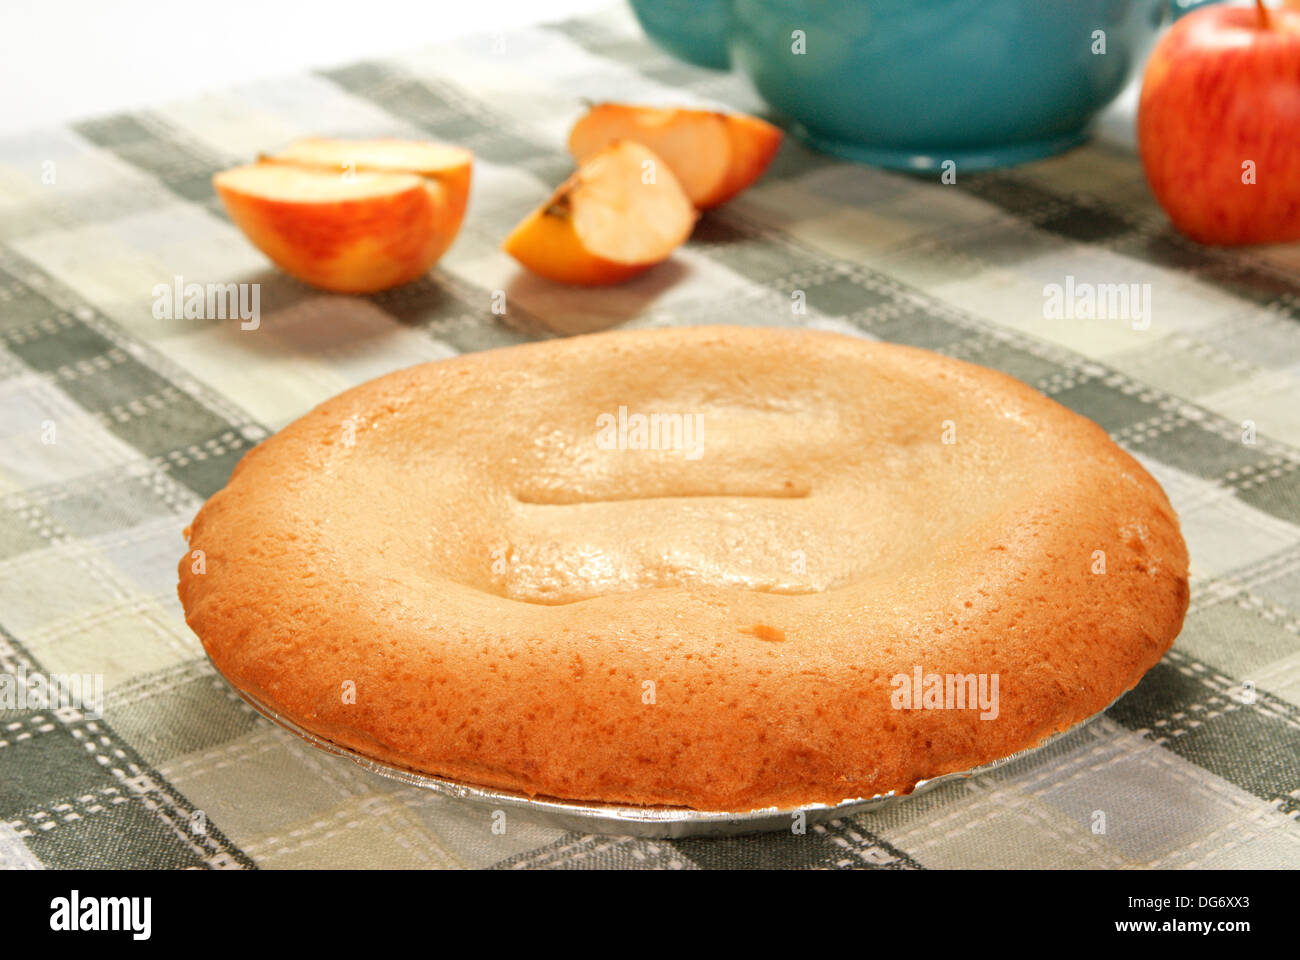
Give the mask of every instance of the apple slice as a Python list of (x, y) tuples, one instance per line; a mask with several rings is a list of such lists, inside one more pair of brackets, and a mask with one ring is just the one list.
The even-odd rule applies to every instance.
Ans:
[(438, 179), (467, 174), (474, 156), (469, 150), (452, 145), (395, 139), (345, 140), (312, 137), (299, 139), (280, 151), (264, 158), (272, 161), (331, 168), (414, 173)]
[(369, 293), (406, 283), (423, 275), (454, 241), (465, 215), (472, 167), (472, 153), (457, 147), (395, 140), (345, 141), (311, 138), (296, 142), (277, 154), (262, 157), (259, 163), (226, 171), (214, 176), (214, 185), (231, 217), (250, 240), (283, 270), (311, 285), (336, 292)]
[(781, 129), (751, 116), (682, 108), (659, 108), (611, 103), (594, 105), (572, 128), (568, 148), (580, 163), (615, 140), (629, 140), (644, 144), (667, 161), (695, 206), (704, 210), (726, 202), (755, 182), (769, 165), (784, 138)]
[(621, 282), (666, 259), (689, 236), (698, 215), (668, 164), (644, 145), (621, 140), (594, 154), (543, 204), (520, 223), (502, 245), (504, 250), (533, 272), (558, 282), (582, 285), (601, 285)]
[(308, 166), (320, 166), (340, 171), (401, 172), (414, 173), (436, 183), (442, 190), (430, 189), (437, 203), (438, 231), (445, 241), (435, 254), (433, 262), (441, 256), (454, 240), (462, 224), (468, 201), (472, 173), (473, 153), (458, 146), (421, 141), (409, 141), (390, 138), (352, 141), (322, 138), (303, 138), (264, 160)]

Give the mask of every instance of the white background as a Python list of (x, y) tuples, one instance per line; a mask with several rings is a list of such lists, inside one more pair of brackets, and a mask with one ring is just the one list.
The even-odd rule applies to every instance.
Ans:
[(125, 109), (136, 109), (242, 83), (430, 45), (453, 36), (563, 18), (609, 7), (614, 0), (373, 0), (294, 2), (281, 0), (0, 0), (0, 136)]

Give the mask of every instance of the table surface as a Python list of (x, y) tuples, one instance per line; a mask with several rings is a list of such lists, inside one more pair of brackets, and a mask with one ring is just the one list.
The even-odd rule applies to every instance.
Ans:
[[(161, 106), (0, 138), (0, 673), (103, 675), (103, 717), (31, 706), (0, 713), (0, 866), (850, 867), (1297, 867), (1300, 859), (1300, 246), (1221, 251), (1193, 246), (1169, 230), (1130, 152), (1100, 143), (1030, 166), (939, 183), (836, 162), (789, 141), (761, 186), (701, 220), (694, 238), (667, 263), (622, 287), (574, 292), (526, 276), (497, 248), (503, 235), (571, 169), (562, 144), (583, 97), (760, 107), (742, 80), (678, 64), (647, 45), (621, 7), (584, 19), (461, 38), (408, 54), (255, 82)], [(1021, 762), (874, 813), (792, 832), (717, 840), (657, 841), (569, 834), (515, 817), (497, 834), (490, 811), (395, 784), (314, 749), (256, 716), (211, 669), (174, 593), (184, 525), (253, 444), (344, 388), (405, 365), (532, 339), (608, 328), (720, 323), (809, 326), (918, 345), (1007, 371), (1101, 424), (1163, 484), (1180, 515), (1192, 558), (1193, 592), (1186, 626), (1170, 654), (1101, 720)], [(470, 214), (457, 244), (426, 280), (373, 297), (326, 296), (274, 271), (226, 219), (210, 188), (211, 174), (292, 137), (312, 134), (418, 136), (470, 145), (478, 155)], [(260, 283), (261, 324), (155, 315), (153, 289), (174, 280)], [(1047, 318), (1044, 291), (1065, 282), (1150, 284), (1150, 320)], [(808, 314), (791, 317), (793, 291), (805, 292)], [(494, 292), (507, 292), (507, 316), (492, 313)]]

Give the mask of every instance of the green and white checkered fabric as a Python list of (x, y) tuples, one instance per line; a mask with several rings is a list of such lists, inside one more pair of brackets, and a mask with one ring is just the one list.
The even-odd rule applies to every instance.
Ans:
[[(1154, 205), (1133, 156), (1096, 146), (1026, 167), (939, 183), (837, 162), (788, 142), (761, 186), (703, 218), (692, 241), (668, 263), (617, 289), (563, 290), (520, 273), (498, 242), (571, 168), (564, 137), (584, 98), (761, 107), (741, 79), (684, 66), (649, 46), (621, 8), (601, 17), (481, 38), (0, 141), (0, 672), (103, 674), (104, 717), (29, 707), (0, 712), (0, 866), (9, 867), (851, 867), (1298, 867), (1300, 853), (1300, 247), (1211, 251), (1180, 240)], [(340, 390), (402, 366), (530, 339), (606, 328), (706, 323), (807, 325), (922, 346), (1009, 372), (1100, 423), (1162, 482), (1180, 515), (1194, 566), (1191, 612), (1173, 651), (1103, 719), (1019, 763), (868, 814), (791, 834), (671, 842), (584, 836), (511, 819), (504, 835), (492, 833), (491, 811), (400, 786), (315, 750), (252, 713), (213, 671), (183, 619), (174, 588), (184, 526), (252, 445)], [(303, 135), (421, 137), (466, 145), (478, 155), (470, 215), (452, 251), (424, 281), (372, 298), (323, 295), (275, 271), (226, 219), (210, 188), (211, 173)], [(260, 282), (261, 328), (241, 331), (238, 321), (154, 318), (152, 289), (179, 276), (190, 282)], [(1068, 282), (1151, 284), (1150, 328), (1122, 320), (1046, 320), (1043, 289)], [(508, 315), (491, 312), (495, 290), (507, 291)], [(791, 313), (794, 291), (805, 291), (807, 314)]]

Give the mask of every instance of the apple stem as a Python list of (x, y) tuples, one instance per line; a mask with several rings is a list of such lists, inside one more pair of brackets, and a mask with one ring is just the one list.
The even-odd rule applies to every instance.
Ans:
[(1259, 27), (1266, 30), (1271, 26), (1269, 13), (1267, 8), (1262, 0), (1256, 0), (1256, 5), (1258, 13)]

